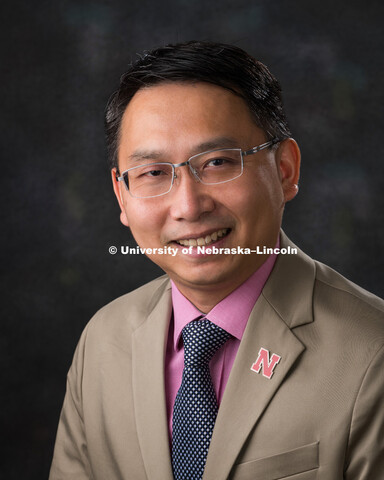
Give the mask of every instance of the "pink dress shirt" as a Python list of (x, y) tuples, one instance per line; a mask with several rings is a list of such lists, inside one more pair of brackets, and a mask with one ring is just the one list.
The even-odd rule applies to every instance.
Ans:
[(172, 436), (172, 418), (174, 401), (181, 383), (184, 364), (184, 351), (181, 332), (185, 325), (202, 315), (231, 334), (233, 338), (229, 339), (210, 361), (210, 371), (219, 406), (220, 405), (228, 379), (231, 370), (250, 314), (273, 268), (277, 255), (273, 253), (255, 273), (240, 286), (220, 302), (206, 315), (201, 312), (187, 299), (181, 293), (172, 281), (173, 318), (170, 323), (165, 363), (165, 389), (170, 440)]

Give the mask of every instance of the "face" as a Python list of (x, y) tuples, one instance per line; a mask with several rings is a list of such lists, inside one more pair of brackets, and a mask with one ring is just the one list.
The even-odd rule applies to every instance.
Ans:
[[(179, 249), (176, 255), (151, 255), (151, 259), (164, 270), (182, 291), (208, 289), (212, 287), (229, 292), (246, 280), (267, 258), (256, 254), (246, 255), (198, 255), (194, 247), (192, 255), (182, 253), (182, 245), (201, 238), (212, 246), (227, 248), (241, 247), (254, 249), (258, 246), (274, 247), (277, 239), (285, 202), (295, 196), (299, 172), (299, 155), (296, 143), (290, 139), (281, 143), (277, 149), (267, 149), (253, 155), (244, 157), (244, 171), (241, 177), (227, 183), (215, 185), (205, 185), (197, 181), (186, 166), (176, 169), (177, 177), (169, 194), (153, 198), (132, 198), (122, 182), (116, 182), (112, 171), (115, 192), (120, 205), (122, 223), (130, 228), (138, 244), (143, 248), (170, 247)], [(205, 83), (187, 84), (170, 83), (139, 90), (128, 105), (122, 120), (118, 159), (120, 172), (148, 161), (180, 163), (197, 154), (212, 148), (238, 148), (248, 150), (267, 141), (264, 132), (256, 126), (244, 101), (226, 89)]]

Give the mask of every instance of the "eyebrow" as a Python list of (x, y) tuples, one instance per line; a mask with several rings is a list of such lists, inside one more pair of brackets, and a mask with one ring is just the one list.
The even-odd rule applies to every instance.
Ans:
[[(207, 151), (216, 149), (221, 148), (239, 148), (239, 141), (232, 137), (220, 136), (222, 137), (216, 137), (205, 142), (199, 144), (194, 147), (190, 153), (190, 156)], [(128, 159), (135, 162), (145, 160), (157, 160), (166, 157), (167, 155), (166, 151), (157, 150), (150, 150), (138, 149), (128, 156)]]
[(197, 153), (198, 153), (219, 148), (239, 148), (239, 141), (232, 137), (221, 136), (223, 137), (217, 137), (207, 141), (200, 144), (196, 147)]

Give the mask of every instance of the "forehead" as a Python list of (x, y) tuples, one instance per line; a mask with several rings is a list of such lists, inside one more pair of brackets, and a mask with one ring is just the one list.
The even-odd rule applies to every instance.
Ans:
[(244, 100), (227, 89), (206, 83), (187, 84), (183, 83), (167, 83), (159, 85), (141, 89), (134, 95), (123, 115), (120, 133), (119, 157), (137, 148), (186, 149), (193, 149), (194, 145), (207, 141), (212, 137), (229, 137), (238, 139), (239, 144), (246, 142), (256, 132), (262, 136), (262, 131), (255, 125), (250, 112)]

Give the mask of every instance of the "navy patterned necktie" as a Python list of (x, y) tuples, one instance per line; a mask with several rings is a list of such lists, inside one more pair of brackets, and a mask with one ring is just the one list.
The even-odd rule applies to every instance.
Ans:
[(209, 362), (218, 349), (230, 338), (230, 334), (207, 319), (193, 321), (186, 325), (182, 331), (184, 346), (184, 367), (181, 385), (175, 400), (173, 412), (172, 437), (172, 466), (175, 480), (201, 480), (203, 475), (208, 451), (218, 410), (217, 402), (209, 369)]

